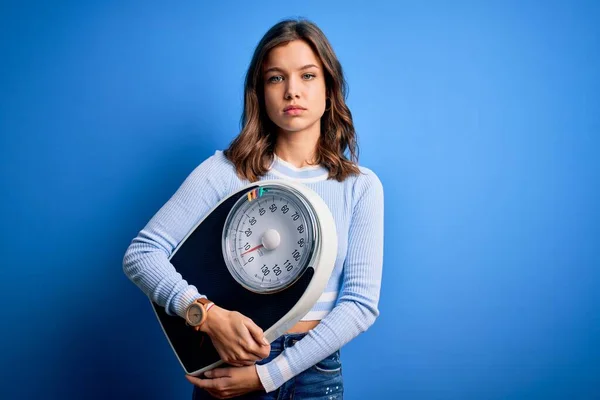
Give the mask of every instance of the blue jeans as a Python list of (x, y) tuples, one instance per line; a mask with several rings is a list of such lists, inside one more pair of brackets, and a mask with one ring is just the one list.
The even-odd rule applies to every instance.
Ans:
[[(343, 400), (343, 386), (342, 369), (339, 349), (323, 360), (287, 381), (275, 391), (268, 393), (262, 391), (253, 392), (235, 398), (250, 400), (281, 400), (285, 399), (308, 400)], [(271, 344), (270, 356), (256, 363), (263, 364), (267, 363), (276, 357), (287, 348), (292, 346), (307, 333), (283, 334)], [(192, 400), (214, 399), (208, 392), (194, 386)]]

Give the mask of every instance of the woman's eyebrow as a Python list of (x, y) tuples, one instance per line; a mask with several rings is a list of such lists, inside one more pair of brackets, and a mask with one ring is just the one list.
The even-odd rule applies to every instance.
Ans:
[[(270, 67), (263, 72), (266, 73), (267, 73), (275, 71), (281, 72), (285, 72), (284, 70), (278, 67)], [(318, 69), (319, 67), (313, 64), (308, 64), (304, 66), (298, 69), (298, 70), (302, 70), (310, 68), (316, 68)]]

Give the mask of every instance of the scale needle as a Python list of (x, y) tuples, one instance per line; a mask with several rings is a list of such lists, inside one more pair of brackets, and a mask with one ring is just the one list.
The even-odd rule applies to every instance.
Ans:
[(263, 244), (261, 244), (259, 245), (254, 247), (241, 254), (241, 256), (242, 256), (248, 253), (256, 250), (262, 247), (264, 247)]

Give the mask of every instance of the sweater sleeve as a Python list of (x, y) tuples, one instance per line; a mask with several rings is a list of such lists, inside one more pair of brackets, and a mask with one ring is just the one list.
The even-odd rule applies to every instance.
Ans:
[(123, 264), (124, 273), (134, 283), (155, 303), (164, 307), (167, 314), (184, 317), (186, 307), (195, 299), (201, 297), (196, 287), (188, 284), (169, 261), (172, 252), (195, 225), (223, 198), (228, 194), (231, 186), (231, 168), (224, 156), (218, 151), (195, 168), (178, 189), (131, 242), (124, 255)]
[(336, 306), (318, 325), (292, 347), (287, 348), (277, 357), (268, 363), (256, 366), (257, 372), (266, 392), (274, 391), (288, 380), (324, 359), (370, 327), (379, 314), (378, 308), (383, 262), (383, 188), (379, 178), (368, 169), (366, 175), (358, 179), (353, 192), (359, 197), (355, 203), (348, 235), (348, 249), (343, 269), (343, 282)]

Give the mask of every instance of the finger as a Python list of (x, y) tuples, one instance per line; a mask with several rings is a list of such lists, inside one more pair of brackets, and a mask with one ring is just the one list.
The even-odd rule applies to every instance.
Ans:
[(220, 357), (226, 364), (237, 367), (244, 366), (241, 359), (240, 358), (236, 353), (228, 351), (218, 351)]
[(255, 363), (255, 361), (245, 360), (239, 360), (237, 361), (228, 363), (226, 364), (237, 368), (241, 367), (245, 367), (256, 364)]
[(216, 379), (201, 379), (190, 375), (186, 375), (186, 379), (191, 383), (200, 388), (204, 389), (208, 389), (217, 390), (218, 380)]
[(247, 318), (248, 319), (244, 322), (248, 330), (256, 342), (258, 344), (266, 346), (270, 345), (270, 344), (265, 337), (264, 334), (263, 330), (254, 323), (251, 319)]
[(215, 369), (204, 372), (204, 376), (208, 378), (215, 378), (230, 377), (231, 375), (231, 369), (229, 368), (215, 368)]
[(247, 350), (258, 358), (255, 361), (261, 360), (269, 356), (271, 349), (271, 345), (262, 345), (258, 343), (251, 337), (247, 343)]
[(256, 343), (253, 339), (249, 339), (249, 342), (246, 342), (244, 345), (249, 356), (245, 359), (251, 359), (251, 363), (246, 363), (246, 366), (254, 364), (255, 362), (263, 359), (269, 356), (270, 352), (270, 346), (261, 346)]
[(212, 397), (220, 399), (224, 399), (222, 398), (219, 392), (207, 389), (206, 388), (206, 392), (208, 392)]
[(246, 360), (256, 361), (267, 357), (270, 351), (270, 345), (266, 346), (256, 342), (255, 338), (251, 334), (247, 329), (240, 336), (240, 343), (243, 347), (244, 351), (248, 353), (246, 357), (242, 357), (241, 359)]
[(252, 363), (252, 361), (236, 360), (234, 361), (226, 362), (226, 364), (231, 366), (234, 367), (241, 367), (248, 366), (245, 364), (249, 363)]
[(215, 398), (222, 399), (229, 399), (233, 397), (235, 397), (234, 396), (226, 392), (222, 392), (211, 390), (205, 390)]
[(242, 351), (238, 355), (238, 361), (242, 362), (247, 366), (249, 362), (253, 363), (263, 358), (261, 348), (263, 347), (256, 344), (253, 338), (252, 339), (249, 334), (246, 336), (242, 337), (241, 343), (242, 347)]

